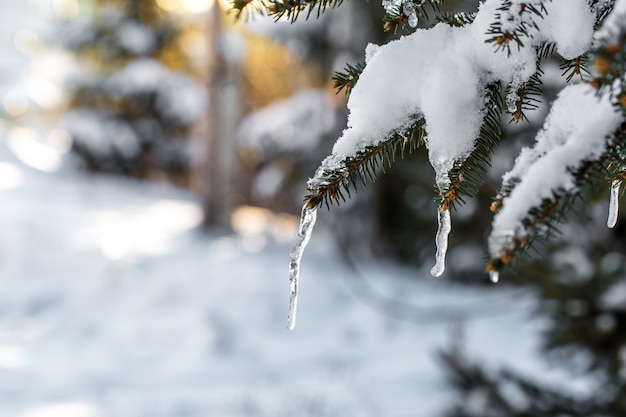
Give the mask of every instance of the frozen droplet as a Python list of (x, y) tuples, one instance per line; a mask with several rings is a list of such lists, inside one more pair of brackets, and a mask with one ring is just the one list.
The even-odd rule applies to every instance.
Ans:
[(408, 22), (409, 26), (413, 28), (417, 27), (418, 22), (418, 18), (416, 12), (415, 6), (413, 2), (412, 1), (408, 1), (404, 3), (403, 8), (403, 12), (408, 18)]
[(619, 195), (620, 189), (622, 182), (621, 180), (613, 180), (611, 185), (609, 206), (609, 210), (607, 222), (607, 227), (612, 228), (616, 225), (618, 217), (619, 205)]
[(492, 283), (498, 283), (499, 279), (499, 271), (495, 270), (489, 272), (489, 277)]
[(438, 209), (438, 228), (436, 238), (436, 244), (437, 248), (436, 255), (436, 261), (435, 265), (431, 270), (431, 276), (438, 277), (442, 275), (445, 269), (445, 259), (448, 246), (448, 236), (451, 230), (451, 223), (449, 210), (444, 210)]
[(300, 264), (303, 252), (310, 239), (316, 220), (316, 208), (309, 208), (305, 205), (302, 210), (299, 229), (296, 241), (290, 255), (289, 273), (290, 287), (290, 301), (287, 326), (288, 330), (293, 330), (296, 322), (297, 302), (299, 278)]

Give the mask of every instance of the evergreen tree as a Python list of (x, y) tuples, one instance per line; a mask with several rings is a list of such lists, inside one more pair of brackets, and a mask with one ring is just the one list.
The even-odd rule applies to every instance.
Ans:
[(90, 13), (84, 13), (81, 19), (59, 22), (56, 37), (60, 45), (76, 52), (82, 71), (68, 84), (71, 91), (70, 109), (61, 120), (61, 126), (67, 130), (73, 140), (72, 150), (83, 166), (91, 170), (117, 173), (142, 178), (164, 179), (182, 185), (188, 185), (191, 155), (190, 137), (193, 123), (204, 116), (208, 101), (204, 87), (191, 77), (201, 79), (199, 68), (193, 66), (183, 48), (182, 41), (186, 28), (171, 18), (152, 0), (99, 0), (94, 3)]
[[(497, 145), (508, 138), (501, 128), (501, 121), (524, 126), (546, 95), (545, 69), (557, 59), (565, 86), (556, 93), (543, 128), (536, 135), (535, 144), (519, 151), (489, 207), (495, 214), (487, 244), (488, 254), (485, 269), (496, 282), (501, 271), (531, 249), (544, 253), (545, 244), (554, 243), (541, 263), (526, 265), (527, 274), (510, 279), (533, 287), (540, 296), (540, 313), (550, 320), (543, 339), (547, 357), (593, 381), (597, 388), (583, 398), (510, 369), (493, 372), (473, 363), (457, 348), (440, 354), (460, 398), (446, 414), (451, 417), (621, 416), (626, 414), (626, 359), (623, 224), (617, 223), (618, 202), (624, 177), (626, 134), (626, 0), (584, 0), (485, 0), (475, 13), (442, 13), (442, 2), (425, 0), (383, 0), (385, 30), (410, 32), (418, 26), (424, 28), (380, 47), (368, 45), (365, 62), (349, 66), (334, 78), (336, 87), (350, 95), (348, 127), (309, 183), (301, 225), (290, 268), (292, 299), (288, 327), (294, 327), (299, 263), (303, 248), (309, 239), (318, 206), (343, 202), (360, 183), (374, 182), (381, 170), (389, 169), (397, 153), (404, 155), (425, 146), (435, 174), (439, 225), (437, 262), (432, 275), (442, 275), (450, 223), (449, 211), (459, 209), (483, 184)], [(241, 10), (250, 7), (293, 20), (339, 6), (341, 1), (275, 1), (241, 0), (234, 3)], [(598, 204), (584, 207), (580, 200), (593, 201), (610, 190), (610, 212), (598, 220)], [(424, 188), (424, 169), (406, 164), (412, 170), (416, 188)], [(579, 219), (562, 224), (571, 211), (580, 213)], [(612, 231), (598, 232), (599, 223), (607, 224)], [(412, 158), (410, 164), (426, 160)]]
[[(368, 45), (365, 62), (349, 66), (334, 78), (336, 88), (350, 94), (348, 127), (310, 181), (303, 217), (314, 217), (316, 208), (345, 200), (357, 186), (375, 180), (380, 170), (392, 164), (397, 153), (405, 154), (425, 145), (435, 173), (438, 205), (437, 262), (432, 275), (442, 275), (450, 225), (450, 211), (457, 208), (478, 191), (501, 135), (500, 120), (508, 116), (513, 123), (523, 122), (537, 105), (538, 95), (542, 90), (542, 65), (553, 55), (562, 61), (563, 78), (571, 84), (561, 91), (534, 147), (522, 150), (494, 198), (491, 210), (496, 213), (488, 241), (489, 259), (485, 268), (496, 282), (499, 272), (538, 241), (545, 240), (583, 191), (607, 178), (617, 192), (623, 172), (624, 60), (624, 1), (550, 1), (488, 0), (474, 13), (441, 13), (440, 1), (383, 0), (386, 30), (394, 31), (415, 28), (420, 24), (428, 27), (381, 46)], [(340, 5), (341, 1), (273, 1), (243, 0), (234, 2), (235, 8), (241, 11), (251, 8), (294, 21), (302, 15), (315, 16)]]
[[(548, 384), (540, 378), (525, 373), (524, 363), (516, 364), (515, 368), (490, 369), (470, 358), (457, 346), (440, 354), (449, 376), (449, 382), (460, 395), (445, 415), (452, 417), (498, 416), (505, 417), (540, 416), (623, 416), (626, 412), (626, 323), (625, 308), (626, 304), (624, 256), (624, 224), (608, 231), (597, 229), (606, 222), (603, 209), (601, 215), (581, 213), (562, 230), (562, 235), (556, 238), (552, 255), (544, 257), (544, 264), (524, 265), (524, 274), (513, 278), (539, 296), (536, 314), (542, 318), (543, 326), (542, 343), (545, 359), (550, 365), (567, 370), (568, 379), (588, 385), (590, 390), (583, 395), (570, 389), (569, 385)], [(605, 204), (594, 204), (589, 211), (598, 213), (598, 208), (605, 208)]]
[[(292, 257), (290, 272), (292, 297), (289, 327), (294, 325), (300, 256), (314, 224), (317, 206), (344, 202), (360, 181), (365, 185), (393, 164), (397, 152), (403, 156), (425, 145), (429, 160), (435, 171), (439, 222), (437, 263), (432, 275), (443, 274), (451, 212), (476, 195), (492, 162), (495, 149), (507, 136), (501, 130), (501, 121), (523, 125), (541, 104), (547, 88), (543, 73), (557, 59), (565, 86), (558, 92), (534, 146), (524, 148), (508, 163), (514, 167), (506, 173), (489, 209), (495, 214), (488, 242), (489, 253), (485, 268), (496, 282), (501, 271), (530, 249), (542, 252), (546, 245), (554, 241), (553, 252), (525, 270), (536, 272), (510, 278), (534, 287), (541, 298), (539, 312), (550, 319), (544, 346), (549, 358), (595, 380), (597, 388), (587, 397), (576, 396), (509, 369), (492, 373), (468, 360), (458, 348), (441, 354), (460, 399), (447, 413), (450, 417), (595, 416), (620, 416), (626, 414), (626, 350), (624, 306), (623, 224), (616, 223), (621, 183), (624, 179), (626, 90), (626, 0), (584, 0), (485, 0), (476, 12), (452, 13), (441, 11), (446, 2), (422, 0), (383, 0), (385, 30), (410, 32), (417, 27), (425, 28), (380, 47), (368, 45), (365, 62), (349, 66), (334, 78), (336, 87), (350, 95), (348, 128), (310, 181), (299, 235)], [(339, 6), (342, 1), (241, 1), (234, 2), (240, 10), (250, 7), (293, 20)], [(581, 200), (593, 201), (610, 189), (610, 208), (598, 221), (598, 205), (584, 208), (579, 220), (562, 225), (569, 212), (580, 212)], [(417, 187), (423, 188), (425, 170), (411, 166)], [(597, 232), (600, 223), (608, 225), (613, 231)], [(413, 158), (410, 163), (426, 161)]]

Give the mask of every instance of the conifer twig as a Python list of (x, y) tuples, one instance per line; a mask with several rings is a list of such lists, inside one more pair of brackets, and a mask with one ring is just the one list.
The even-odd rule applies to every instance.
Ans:
[(299, 18), (302, 13), (306, 11), (306, 20), (314, 13), (317, 18), (328, 8), (335, 8), (341, 5), (344, 0), (232, 0), (232, 5), (236, 18), (240, 18), (247, 8), (251, 8), (258, 13), (271, 15), (277, 20), (285, 17), (293, 23)]
[[(512, 237), (509, 245), (495, 258), (490, 259), (487, 264), (485, 270), (489, 272), (498, 270), (510, 263), (526, 249), (536, 239), (542, 240), (542, 235), (537, 233), (540, 227), (544, 227), (546, 235), (553, 229), (556, 223), (562, 222), (572, 203), (583, 195), (584, 191), (599, 183), (605, 178), (610, 167), (623, 167), (624, 157), (623, 150), (626, 146), (626, 123), (622, 123), (609, 141), (606, 151), (594, 160), (588, 160), (572, 172), (576, 187), (573, 192), (562, 189), (554, 190), (551, 198), (544, 199), (540, 206), (531, 209), (523, 223), (524, 227), (523, 233), (517, 233)], [(502, 200), (510, 193), (501, 189), (492, 211), (497, 211)], [(617, 177), (624, 173), (618, 172), (612, 176)]]
[(308, 208), (313, 208), (325, 203), (327, 207), (334, 203), (339, 203), (339, 199), (345, 201), (344, 191), (349, 197), (352, 189), (357, 190), (357, 177), (364, 186), (368, 182), (375, 182), (377, 175), (377, 170), (380, 168), (384, 170), (385, 166), (391, 166), (399, 149), (403, 158), (407, 149), (410, 153), (422, 144), (425, 135), (424, 126), (424, 119), (420, 118), (416, 123), (405, 131), (396, 133), (387, 139), (376, 145), (367, 146), (354, 156), (348, 157), (341, 161), (341, 169), (325, 170), (320, 174), (316, 173), (315, 182), (309, 181), (309, 192), (304, 199)]
[(343, 72), (337, 72), (333, 75), (332, 79), (333, 83), (333, 88), (335, 88), (337, 93), (339, 93), (343, 90), (348, 97), (351, 91), (358, 81), (358, 80), (366, 65), (365, 62), (359, 62), (354, 65), (347, 64), (347, 65)]
[(455, 209), (459, 202), (464, 203), (463, 196), (471, 197), (475, 195), (482, 184), (490, 163), (490, 157), (501, 138), (500, 119), (503, 108), (503, 102), (501, 93), (502, 87), (500, 83), (495, 83), (487, 87), (487, 111), (473, 151), (465, 160), (456, 162), (449, 173), (449, 186), (444, 190), (440, 190), (440, 196), (439, 206), (442, 210)]

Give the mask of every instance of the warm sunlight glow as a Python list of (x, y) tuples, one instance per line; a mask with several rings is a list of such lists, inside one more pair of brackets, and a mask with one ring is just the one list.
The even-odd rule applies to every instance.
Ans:
[(201, 209), (198, 204), (193, 201), (161, 200), (147, 207), (119, 211), (103, 210), (90, 220), (83, 230), (70, 237), (70, 245), (77, 250), (85, 250), (97, 248), (104, 257), (112, 261), (133, 262), (146, 256), (162, 255), (170, 252), (179, 236), (183, 233), (199, 225), (203, 218)]
[(249, 206), (241, 206), (234, 210), (231, 216), (231, 224), (234, 230), (239, 234), (243, 236), (259, 234), (263, 233), (268, 227), (270, 223), (272, 213), (269, 210), (257, 207)]
[(279, 71), (283, 71), (287, 69), (291, 62), (291, 56), (288, 51), (284, 46), (280, 45), (275, 45), (272, 47), (267, 49), (266, 54), (266, 64), (271, 68)]
[(3, 98), (3, 106), (6, 113), (12, 116), (18, 116), (22, 115), (28, 111), (29, 107), (29, 100), (26, 94), (21, 91), (17, 90), (12, 90), (5, 94)]
[(208, 54), (209, 53), (208, 38), (205, 31), (199, 29), (197, 30), (189, 30), (182, 33), (180, 37), (179, 44), (185, 52), (193, 61), (193, 63), (198, 65), (199, 67), (209, 59)]
[(162, 8), (164, 10), (169, 12), (176, 11), (179, 7), (179, 1), (177, 0), (157, 0), (157, 2), (158, 6)]
[[(264, 235), (270, 235), (276, 240), (282, 242), (292, 240), (294, 234), (297, 230), (299, 219), (297, 216), (284, 213), (275, 213), (269, 210), (263, 208), (251, 206), (241, 206), (234, 210), (231, 216), (231, 225), (235, 232), (243, 238), (244, 246), (247, 244), (258, 243), (263, 247), (265, 243)], [(261, 240), (264, 243), (260, 244)]]
[(14, 40), (14, 44), (17, 50), (23, 53), (28, 54), (36, 52), (41, 46), (41, 42), (38, 35), (33, 31), (29, 29), (20, 29), (15, 33)]
[(40, 142), (37, 134), (34, 130), (22, 127), (15, 127), (10, 130), (8, 134), (8, 146), (15, 155), (24, 163), (36, 169), (48, 172), (56, 171), (61, 166), (61, 156), (59, 152), (51, 148)]
[(198, 225), (202, 219), (202, 214), (200, 209), (196, 204), (165, 200), (156, 203), (146, 210), (138, 213), (135, 218), (114, 222), (103, 228), (100, 243), (100, 249), (105, 256), (112, 260), (131, 260), (138, 255), (158, 255), (166, 253), (170, 250), (177, 235)]
[(76, 18), (79, 13), (79, 7), (78, 0), (52, 0), (52, 4), (54, 13), (56, 17), (61, 18), (69, 19)]
[(49, 81), (39, 76), (31, 76), (27, 82), (28, 88), (28, 93), (30, 97), (35, 103), (44, 108), (55, 108), (59, 107), (63, 104), (64, 94), (60, 88)]
[(208, 11), (212, 7), (214, 0), (180, 0), (181, 5), (186, 11), (194, 13), (200, 13)]
[(164, 10), (170, 12), (202, 13), (210, 10), (215, 0), (157, 0), (157, 5)]

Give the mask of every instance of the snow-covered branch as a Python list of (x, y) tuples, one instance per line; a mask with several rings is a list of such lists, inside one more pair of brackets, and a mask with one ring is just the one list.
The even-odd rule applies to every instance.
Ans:
[[(618, 140), (615, 133), (624, 119), (621, 113), (612, 104), (607, 95), (597, 95), (595, 90), (586, 84), (579, 84), (565, 88), (554, 103), (543, 129), (538, 135), (534, 148), (523, 148), (512, 169), (504, 175), (502, 191), (498, 198), (502, 206), (494, 218), (493, 229), (489, 238), (489, 252), (491, 257), (501, 259), (506, 264), (511, 252), (519, 248), (521, 242), (528, 242), (530, 233), (541, 223), (541, 207), (550, 206), (563, 195), (575, 193), (584, 179), (583, 170), (588, 163), (601, 160)], [(537, 214), (533, 215), (533, 209), (537, 210)]]
[[(310, 181), (306, 207), (312, 211), (324, 201), (334, 198), (341, 187), (348, 189), (354, 172), (367, 172), (366, 178), (373, 180), (376, 174), (369, 174), (378, 151), (386, 149), (419, 125), (419, 138), (426, 146), (440, 194), (437, 264), (431, 272), (437, 277), (443, 273), (450, 222), (449, 210), (462, 195), (474, 195), (482, 179), (494, 148), (500, 140), (499, 119), (506, 106), (514, 121), (525, 120), (524, 111), (533, 109), (535, 97), (541, 93), (542, 59), (556, 53), (563, 61), (564, 79), (569, 82), (588, 73), (587, 62), (593, 62), (596, 77), (565, 88), (560, 94), (534, 148), (523, 150), (511, 172), (505, 175), (503, 187), (493, 207), (497, 212), (489, 244), (490, 261), (487, 268), (496, 282), (502, 266), (531, 241), (535, 230), (563, 214), (565, 202), (596, 177), (598, 170), (625, 158), (620, 153), (624, 143), (623, 110), (626, 105), (624, 31), (625, 0), (599, 2), (583, 0), (484, 0), (475, 15), (469, 14), (457, 24), (450, 22), (450, 16), (428, 29), (421, 29), (381, 46), (368, 45), (364, 69), (345, 75), (345, 84), (350, 87), (348, 125)], [(407, 5), (424, 2), (384, 0), (385, 9), (408, 18)], [(504, 104), (499, 90), (508, 91)]]

